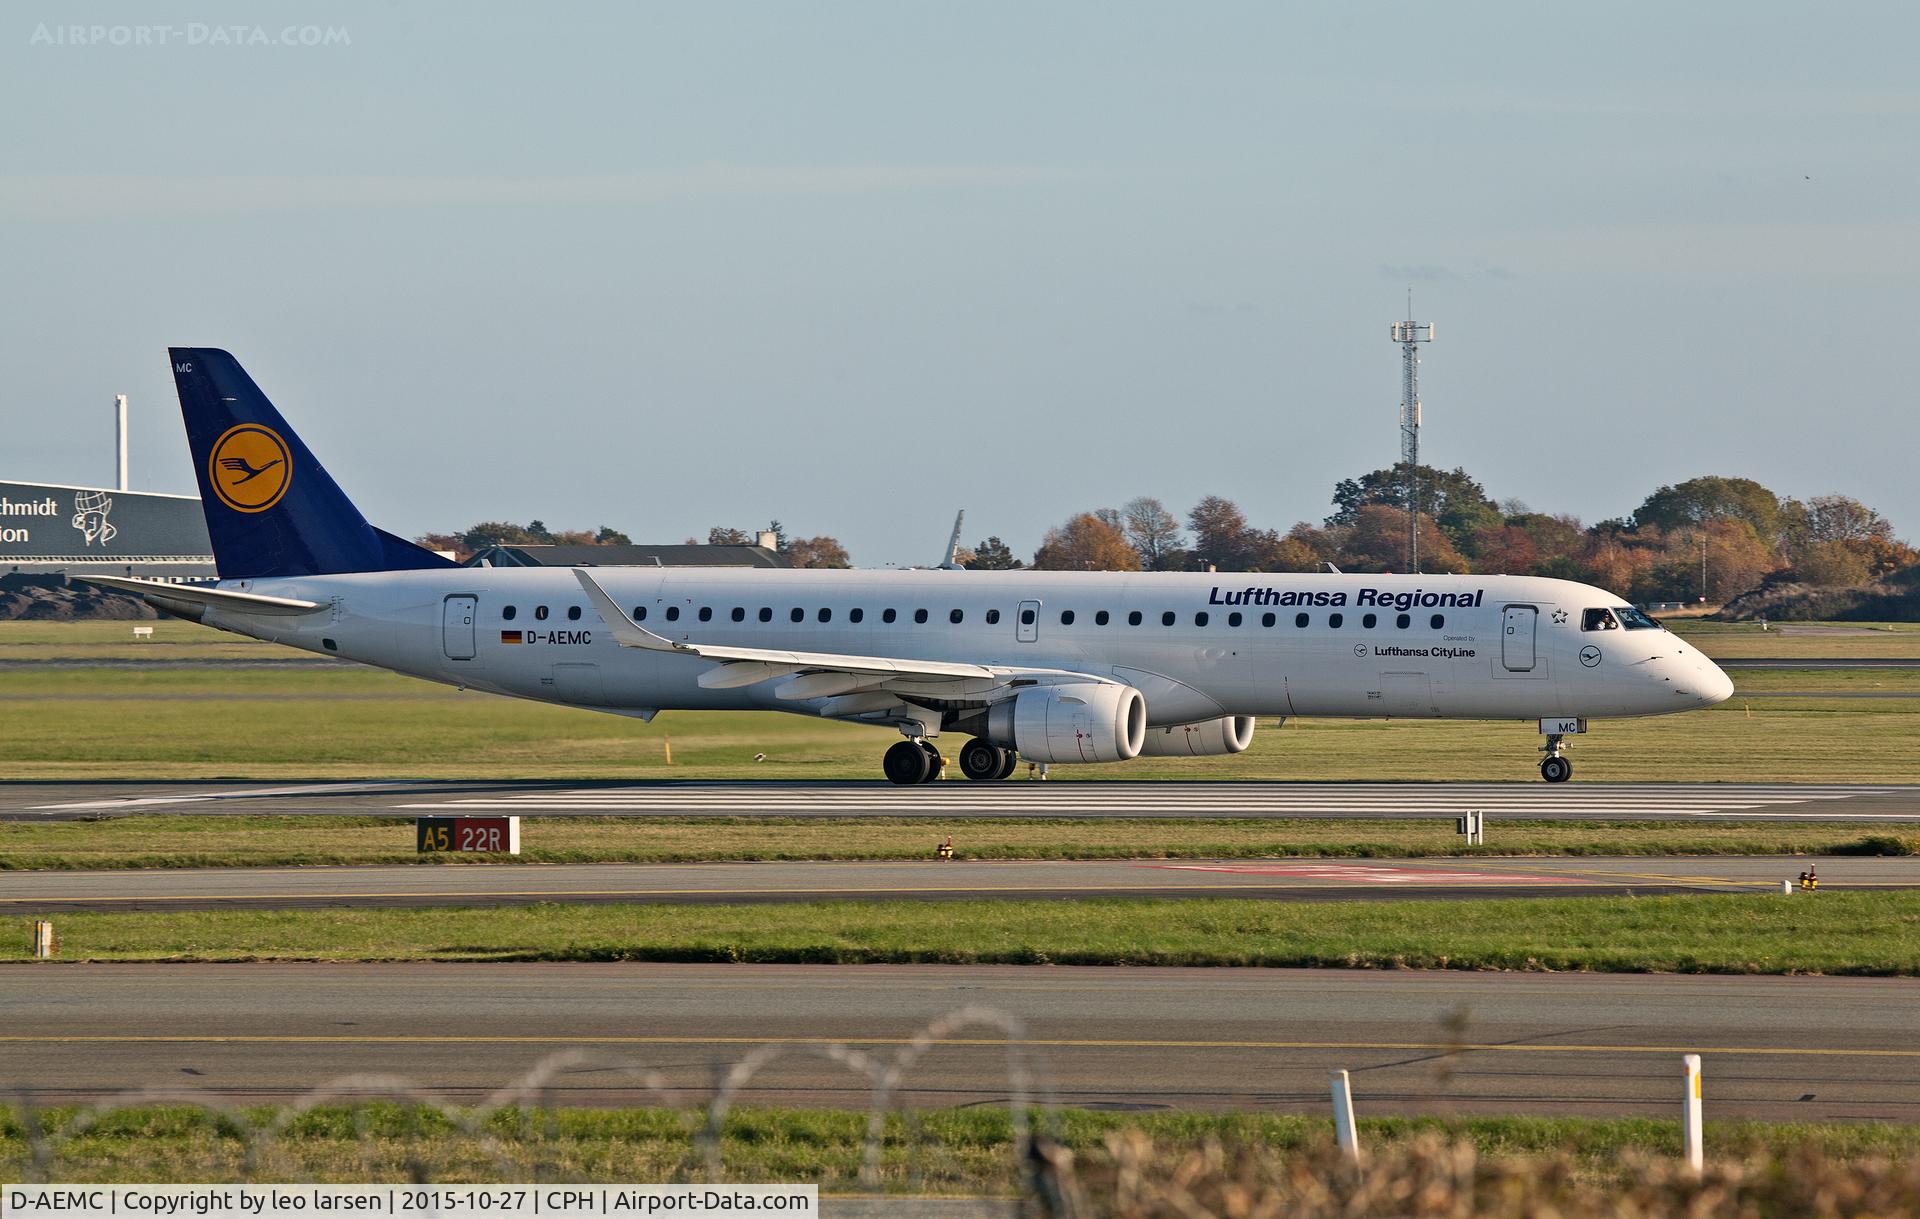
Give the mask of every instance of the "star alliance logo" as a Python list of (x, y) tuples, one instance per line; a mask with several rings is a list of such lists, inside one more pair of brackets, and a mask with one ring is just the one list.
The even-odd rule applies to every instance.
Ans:
[(1552, 622), (1556, 625), (1564, 625), (1568, 620), (1568, 613), (1563, 609), (1558, 609), (1552, 612)]

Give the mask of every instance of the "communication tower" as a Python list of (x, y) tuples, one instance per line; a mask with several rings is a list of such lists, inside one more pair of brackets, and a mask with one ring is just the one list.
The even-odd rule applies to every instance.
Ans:
[(1418, 385), (1419, 352), (1421, 344), (1433, 342), (1433, 323), (1412, 321), (1411, 296), (1408, 292), (1408, 320), (1392, 323), (1390, 330), (1392, 340), (1401, 345), (1403, 357), (1403, 391), (1400, 418), (1401, 442), (1401, 459), (1406, 471), (1406, 502), (1408, 518), (1408, 572), (1419, 573), (1418, 536), (1419, 506), (1418, 480), (1421, 409)]

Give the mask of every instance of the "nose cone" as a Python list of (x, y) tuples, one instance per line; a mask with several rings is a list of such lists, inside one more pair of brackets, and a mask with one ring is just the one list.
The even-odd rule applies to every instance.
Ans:
[(1701, 687), (1702, 705), (1709, 706), (1723, 702), (1730, 698), (1734, 691), (1734, 682), (1718, 665), (1704, 657), (1699, 657), (1697, 661), (1701, 674), (1696, 680)]

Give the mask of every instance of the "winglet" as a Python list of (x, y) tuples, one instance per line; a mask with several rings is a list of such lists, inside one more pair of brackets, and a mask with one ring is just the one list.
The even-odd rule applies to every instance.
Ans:
[(630, 618), (585, 569), (575, 567), (573, 573), (588, 597), (609, 627), (620, 646), (650, 650), (674, 652), (694, 652), (691, 648), (653, 633), (641, 627)]

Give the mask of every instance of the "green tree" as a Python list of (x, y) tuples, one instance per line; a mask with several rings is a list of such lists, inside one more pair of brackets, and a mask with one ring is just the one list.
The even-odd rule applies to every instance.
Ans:
[(1778, 538), (1782, 524), (1782, 503), (1774, 493), (1751, 479), (1716, 476), (1704, 476), (1656, 489), (1633, 514), (1632, 523), (1636, 529), (1651, 525), (1669, 533), (1718, 521), (1743, 521), (1763, 543), (1771, 544)]
[(965, 567), (970, 570), (1010, 570), (1024, 567), (1023, 561), (1015, 557), (1008, 546), (997, 536), (991, 536), (973, 547), (972, 557), (965, 562)]
[[(1456, 548), (1467, 546), (1477, 530), (1503, 523), (1502, 514), (1481, 485), (1461, 468), (1444, 471), (1423, 465), (1417, 467), (1419, 504), (1422, 514), (1432, 518)], [(1328, 527), (1357, 525), (1360, 511), (1367, 506), (1385, 506), (1401, 510), (1403, 538), (1407, 500), (1407, 467), (1401, 463), (1336, 483), (1332, 500), (1336, 511), (1325, 520)], [(1405, 565), (1404, 540), (1400, 565)]]
[(602, 525), (594, 536), (594, 540), (597, 544), (608, 545), (631, 545), (631, 538), (625, 533), (608, 526)]
[(707, 545), (753, 545), (756, 539), (751, 535), (743, 531), (728, 527), (715, 526), (710, 528), (707, 539)]

